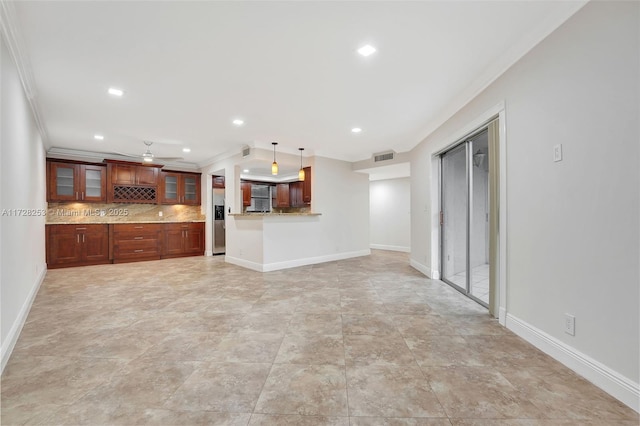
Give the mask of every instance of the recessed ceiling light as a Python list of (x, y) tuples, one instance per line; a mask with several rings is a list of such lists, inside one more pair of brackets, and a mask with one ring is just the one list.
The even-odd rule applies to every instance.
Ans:
[(123, 96), (124, 92), (122, 89), (112, 87), (108, 89), (108, 93), (112, 95), (120, 97)]
[(181, 150), (186, 153), (192, 152), (191, 151), (191, 149), (190, 148), (186, 148), (186, 147)]
[(104, 136), (99, 134), (95, 134), (94, 137), (95, 140), (99, 140), (100, 141), (104, 140)]
[(356, 51), (361, 55), (365, 57), (369, 56), (372, 54), (376, 52), (376, 48), (372, 46), (367, 44), (368, 45), (363, 46)]
[(235, 125), (238, 126), (242, 126), (244, 123), (245, 122), (241, 119), (235, 119), (231, 122)]
[(251, 171), (249, 169), (245, 169), (244, 168), (243, 173), (248, 173)]
[(355, 127), (350, 130), (354, 133), (359, 133), (363, 130), (362, 129), (358, 127)]

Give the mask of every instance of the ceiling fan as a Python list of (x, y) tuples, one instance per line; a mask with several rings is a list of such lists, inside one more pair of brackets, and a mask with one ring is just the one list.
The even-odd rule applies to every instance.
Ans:
[(155, 157), (150, 148), (153, 143), (152, 141), (143, 141), (147, 148), (145, 152), (141, 155), (134, 155), (116, 152), (116, 154), (123, 156), (135, 158), (140, 158), (141, 156), (143, 162), (147, 163), (151, 163), (155, 160), (166, 161), (176, 161), (183, 160), (183, 157)]

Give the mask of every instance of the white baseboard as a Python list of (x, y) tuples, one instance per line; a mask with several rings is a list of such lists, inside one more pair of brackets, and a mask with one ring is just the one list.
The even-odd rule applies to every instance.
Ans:
[(224, 262), (229, 263), (259, 272), (263, 272), (263, 265), (260, 263), (250, 261), (243, 259), (238, 258), (229, 256), (230, 255), (225, 255)]
[(204, 255), (207, 256), (213, 256), (213, 251), (211, 250), (205, 250), (205, 251)]
[(505, 308), (504, 307), (500, 307), (499, 310), (499, 317), (498, 315), (499, 324), (505, 327), (506, 327), (506, 323), (507, 313)]
[(410, 266), (422, 273), (431, 279), (438, 279), (432, 277), (432, 272), (431, 268), (425, 265), (420, 263), (414, 259), (410, 259)]
[(370, 248), (365, 250), (355, 251), (315, 257), (290, 260), (291, 261), (278, 262), (263, 264), (233, 257), (225, 256), (225, 262), (231, 263), (243, 267), (260, 272), (267, 272), (315, 264), (369, 255), (371, 254)]
[(637, 383), (573, 348), (565, 343), (510, 314), (506, 314), (506, 327), (513, 332), (588, 380), (639, 413), (640, 410), (640, 385)]
[(28, 316), (30, 309), (41, 286), (47, 271), (46, 263), (44, 263), (40, 274), (37, 279), (37, 281), (28, 295), (18, 314), (18, 315), (2, 345), (0, 350), (1, 352), (1, 363), (0, 372), (4, 371), (4, 369), (9, 359), (22, 330)]
[(370, 249), (374, 249), (403, 252), (409, 253), (410, 251), (410, 247), (406, 246), (383, 245), (381, 244), (370, 244)]

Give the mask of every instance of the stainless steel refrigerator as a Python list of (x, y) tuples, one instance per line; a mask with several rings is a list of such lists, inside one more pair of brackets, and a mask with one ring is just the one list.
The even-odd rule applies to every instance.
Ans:
[(225, 220), (224, 189), (213, 189), (213, 200), (214, 204), (213, 209), (214, 216), (213, 227), (213, 254), (225, 254)]

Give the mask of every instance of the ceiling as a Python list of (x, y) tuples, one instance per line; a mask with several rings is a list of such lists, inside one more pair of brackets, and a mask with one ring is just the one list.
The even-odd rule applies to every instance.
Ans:
[[(299, 156), (298, 147), (305, 147), (305, 156), (317, 155), (354, 162), (383, 151), (407, 152), (585, 3), (579, 2), (538, 1), (306, 2), (92, 2), (9, 2), (1, 0), (17, 39), (18, 55), (31, 82), (32, 102), (39, 116), (47, 148), (140, 155), (145, 151), (144, 140), (154, 141), (152, 151), (156, 156), (183, 157), (185, 162), (203, 166), (215, 158), (239, 151), (245, 146), (271, 150), (271, 141), (279, 142), (277, 150)], [(367, 43), (376, 47), (377, 52), (365, 58), (355, 51)], [(124, 89), (124, 96), (117, 98), (106, 93), (111, 86)], [(244, 119), (242, 127), (231, 124), (233, 119)], [(94, 140), (94, 133), (105, 136), (103, 141)], [(361, 133), (351, 133), (353, 126), (363, 129)]]

